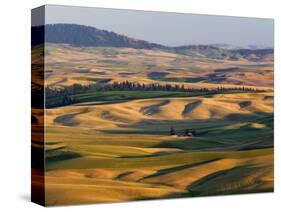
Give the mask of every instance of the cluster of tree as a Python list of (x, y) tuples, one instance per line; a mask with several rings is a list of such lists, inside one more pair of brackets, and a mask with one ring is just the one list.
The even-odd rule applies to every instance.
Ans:
[(45, 90), (45, 94), (47, 99), (56, 97), (67, 96), (84, 93), (91, 91), (99, 91), (95, 88), (97, 87), (93, 84), (89, 85), (82, 85), (77, 83), (73, 84), (73, 85), (61, 88), (46, 86)]
[(191, 88), (184, 85), (172, 84), (164, 84), (152, 83), (148, 84), (131, 82), (127, 81), (122, 82), (106, 83), (95, 83), (87, 85), (82, 85), (77, 83), (67, 87), (61, 88), (52, 88), (47, 86), (45, 90), (47, 97), (50, 97), (60, 95), (71, 95), (83, 93), (91, 91), (168, 91), (189, 92), (214, 92), (239, 91), (260, 92), (263, 90), (247, 87), (225, 87), (221, 86), (216, 88)]
[[(79, 102), (78, 100), (73, 97), (77, 94), (80, 94), (92, 92), (109, 91), (155, 91), (176, 92), (182, 92), (212, 94), (218, 93), (222, 93), (232, 91), (238, 91), (253, 92), (262, 91), (247, 87), (231, 87), (227, 88), (223, 87), (218, 87), (213, 89), (207, 88), (190, 88), (183, 85), (164, 84), (152, 83), (148, 84), (131, 82), (127, 81), (122, 82), (106, 83), (95, 83), (87, 85), (82, 85), (77, 83), (63, 88), (56, 88), (47, 86), (45, 89), (45, 94), (47, 101), (46, 100), (47, 107), (53, 107), (67, 105)], [(57, 101), (51, 101), (55, 99)]]

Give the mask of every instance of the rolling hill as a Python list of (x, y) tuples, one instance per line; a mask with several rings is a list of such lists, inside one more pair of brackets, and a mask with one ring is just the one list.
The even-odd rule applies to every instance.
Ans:
[(32, 27), (32, 45), (37, 45), (41, 43), (43, 39), (39, 39), (45, 31), (45, 42), (60, 44), (69, 44), (78, 47), (120, 47), (140, 49), (161, 49), (170, 52), (198, 57), (205, 57), (215, 59), (237, 60), (243, 58), (252, 61), (272, 61), (274, 50), (271, 48), (260, 49), (244, 48), (238, 49), (224, 48), (225, 45), (220, 46), (208, 45), (191, 45), (171, 47), (132, 38), (109, 31), (98, 29), (94, 27), (74, 24), (50, 24), (43, 26), (36, 26)]
[(231, 49), (227, 47), (225, 49), (224, 46), (218, 47), (211, 45), (189, 45), (185, 46), (174, 47), (175, 52), (186, 55), (193, 56), (201, 56), (214, 59), (229, 60), (239, 60), (241, 57), (250, 61), (265, 61), (267, 60), (272, 61), (274, 57), (270, 57), (270, 55), (272, 56), (274, 52), (275, 51), (271, 48), (259, 49), (248, 49), (244, 48), (238, 49)]
[[(54, 43), (60, 43), (69, 44), (75, 46), (98, 46), (125, 47), (141, 49), (164, 48), (164, 46), (157, 44), (131, 38), (112, 32), (98, 29), (94, 27), (80, 25), (74, 24), (51, 24), (49, 25), (32, 27), (33, 38), (38, 37), (45, 29), (45, 42)], [(39, 40), (34, 39), (32, 42), (32, 45), (36, 45), (39, 44)]]
[[(47, 162), (45, 179), (46, 185), (46, 205), (77, 204), (111, 202), (151, 199), (229, 194), (237, 194), (253, 192), (268, 192), (273, 190), (273, 140), (272, 136), (273, 124), (273, 104), (272, 99), (268, 98), (273, 93), (260, 93), (258, 94), (237, 94), (217, 95), (211, 98), (183, 98), (171, 99), (167, 98), (129, 101), (121, 103), (108, 103), (101, 105), (91, 102), (47, 110), (46, 157)], [(169, 129), (172, 124), (179, 134), (186, 127), (195, 127), (201, 135), (196, 137), (168, 136)]]
[[(36, 104), (32, 109), (32, 127), (36, 130), (33, 135), (32, 147), (34, 152), (44, 147), (45, 164), (43, 181), (41, 170), (33, 170), (33, 186), (38, 190), (45, 188), (45, 205), (53, 205), (112, 202), (151, 199), (249, 193), (258, 192), (272, 192), (274, 188), (274, 154), (273, 124), (274, 120), (274, 72), (273, 49), (258, 49), (254, 48), (238, 49), (227, 46), (195, 45), (176, 47), (168, 47), (131, 38), (111, 32), (91, 27), (68, 24), (56, 24), (43, 26), (33, 27), (31, 32), (39, 37), (46, 33), (46, 43), (43, 49), (39, 39), (32, 40), (33, 97), (43, 94), (39, 87), (45, 86), (45, 111), (40, 110), (43, 104)], [(40, 141), (40, 127), (44, 122), (45, 138)], [(44, 76), (44, 86), (39, 80)], [(32, 168), (37, 168), (35, 163)]]

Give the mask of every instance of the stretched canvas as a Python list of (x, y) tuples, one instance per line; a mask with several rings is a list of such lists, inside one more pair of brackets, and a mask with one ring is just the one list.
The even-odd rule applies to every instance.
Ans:
[(273, 139), (274, 89), (274, 23), (273, 19), (218, 16), (81, 7), (47, 5), (32, 10), (32, 201), (45, 206), (116, 202), (173, 198), (269, 192), (274, 191), (274, 143)]

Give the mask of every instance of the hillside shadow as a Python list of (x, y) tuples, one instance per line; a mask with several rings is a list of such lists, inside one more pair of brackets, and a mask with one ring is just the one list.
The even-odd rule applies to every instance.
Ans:
[[(158, 136), (170, 136), (170, 128), (173, 127), (176, 132), (177, 136), (171, 136), (171, 140), (165, 140), (152, 147), (159, 148), (177, 148), (190, 151), (223, 151), (246, 150), (262, 148), (268, 148), (273, 147), (273, 113), (256, 113), (254, 114), (231, 114), (222, 119), (196, 120), (148, 120), (129, 125), (119, 125), (126, 128), (126, 130), (103, 130), (102, 132), (116, 135), (119, 134), (137, 134)], [(197, 136), (183, 136), (185, 129), (192, 129), (192, 128), (196, 129)], [(254, 127), (251, 123), (257, 123), (261, 124), (261, 128)]]
[(78, 126), (80, 123), (76, 121), (75, 120), (74, 118), (79, 115), (84, 114), (89, 112), (89, 110), (90, 109), (86, 108), (80, 112), (75, 113), (71, 114), (67, 114), (59, 116), (54, 119), (54, 123), (59, 124), (65, 126), (72, 126), (70, 127)]

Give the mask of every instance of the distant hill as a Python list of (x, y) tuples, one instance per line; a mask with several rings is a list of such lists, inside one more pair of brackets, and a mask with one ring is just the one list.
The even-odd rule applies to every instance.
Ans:
[(219, 44), (210, 44), (211, 46), (223, 49), (233, 50), (244, 49), (258, 50), (259, 49), (269, 49), (272, 47), (261, 45), (235, 45), (227, 44), (223, 44), (217, 43)]
[[(73, 46), (89, 46), (112, 47), (125, 47), (143, 49), (163, 48), (164, 46), (158, 44), (152, 43), (146, 41), (134, 39), (129, 37), (112, 32), (98, 29), (94, 27), (72, 24), (54, 24), (50, 25), (45, 25), (45, 42), (54, 43), (62, 43), (69, 44)], [(32, 32), (34, 40), (32, 41), (32, 45), (36, 45), (39, 44), (40, 40), (36, 39), (44, 30), (44, 26), (36, 26), (32, 28)]]
[(238, 60), (242, 58), (252, 61), (272, 61), (274, 51), (272, 48), (260, 49), (251, 48), (243, 49), (235, 48), (232, 46), (223, 44), (207, 45), (191, 45), (175, 47), (169, 47), (162, 45), (132, 38), (112, 32), (105, 30), (98, 29), (94, 27), (74, 24), (53, 24), (49, 25), (32, 27), (32, 45), (37, 45), (42, 43), (42, 37), (45, 29), (45, 42), (63, 44), (67, 44), (79, 47), (121, 47), (141, 49), (160, 49), (185, 55), (199, 57), (205, 57), (215, 59)]
[(251, 61), (260, 61), (273, 60), (273, 55), (274, 51), (272, 48), (260, 49), (228, 49), (216, 47), (212, 45), (189, 45), (187, 46), (183, 46), (175, 47), (174, 50), (175, 51), (180, 54), (188, 55), (189, 56), (206, 57), (214, 59), (218, 59), (237, 60), (242, 58)]

